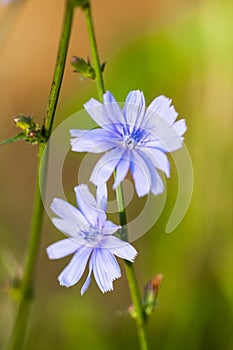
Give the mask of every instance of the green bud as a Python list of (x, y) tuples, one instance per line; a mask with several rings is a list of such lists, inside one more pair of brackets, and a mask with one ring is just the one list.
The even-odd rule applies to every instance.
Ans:
[[(147, 283), (144, 289), (144, 297), (141, 302), (143, 312), (144, 319), (146, 322), (151, 315), (156, 305), (156, 300), (161, 283), (163, 278), (163, 274), (158, 274), (151, 280)], [(134, 306), (130, 305), (127, 310), (128, 313), (132, 318), (136, 319), (137, 317), (137, 313)]]
[(156, 300), (158, 293), (163, 277), (163, 275), (162, 274), (158, 274), (151, 280), (147, 283), (144, 289), (144, 293), (143, 306), (144, 313), (145, 319), (146, 319), (151, 316), (152, 313), (156, 305)]
[(133, 305), (131, 305), (127, 308), (129, 309), (127, 310), (130, 316), (134, 319), (138, 318), (137, 317), (137, 314), (135, 309)]
[(36, 128), (36, 125), (32, 117), (31, 116), (27, 116), (19, 115), (14, 118), (14, 122), (16, 125), (18, 127), (24, 131), (28, 130), (32, 130), (32, 129)]
[(71, 65), (73, 66), (74, 70), (74, 72), (81, 73), (83, 76), (84, 77), (92, 79), (95, 79), (95, 71), (93, 67), (91, 65), (89, 61), (90, 60), (86, 61), (84, 59), (74, 56), (73, 56), (71, 60)]
[(31, 116), (27, 116), (19, 115), (14, 118), (14, 122), (16, 126), (20, 128), (23, 131), (18, 134), (2, 142), (0, 142), (0, 146), (3, 145), (9, 144), (19, 140), (23, 140), (32, 144), (36, 144), (43, 143), (47, 141), (47, 138), (45, 133), (44, 126), (41, 126), (35, 122)]
[(3, 288), (5, 292), (6, 293), (14, 300), (19, 301), (21, 296), (21, 277), (17, 276), (16, 276), (11, 279), (8, 279), (3, 282)]

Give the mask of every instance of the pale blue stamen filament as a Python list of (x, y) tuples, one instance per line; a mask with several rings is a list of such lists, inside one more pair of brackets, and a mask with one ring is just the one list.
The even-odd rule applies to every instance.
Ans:
[(134, 149), (136, 145), (137, 146), (144, 145), (148, 140), (149, 134), (145, 130), (138, 128), (140, 129), (134, 129), (131, 133), (127, 133), (127, 134), (123, 136), (123, 144), (124, 146), (129, 148), (130, 149)]

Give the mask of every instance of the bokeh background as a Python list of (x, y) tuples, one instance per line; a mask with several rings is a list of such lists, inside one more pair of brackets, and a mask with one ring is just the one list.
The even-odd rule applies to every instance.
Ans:
[[(231, 0), (189, 0), (99, 1), (93, 0), (93, 12), (101, 60), (107, 62), (104, 75), (106, 86), (122, 102), (129, 90), (142, 89), (148, 102), (158, 95), (163, 94), (172, 98), (179, 115), (187, 119), (188, 128), (186, 143), (192, 159), (195, 179), (192, 201), (187, 214), (177, 229), (171, 234), (165, 234), (165, 228), (177, 195), (177, 176), (175, 166), (172, 163), (172, 177), (167, 182), (168, 193), (165, 208), (160, 218), (149, 232), (134, 243), (139, 252), (135, 265), (141, 290), (144, 284), (157, 273), (163, 273), (164, 278), (157, 302), (157, 307), (148, 324), (151, 349), (232, 350), (233, 308), (232, 249), (232, 157), (233, 75), (233, 8)], [(33, 305), (26, 345), (26, 350), (63, 349), (137, 349), (137, 338), (134, 324), (125, 311), (131, 301), (122, 265), (123, 278), (115, 282), (114, 292), (102, 295), (93, 282), (84, 297), (80, 296), (80, 283), (71, 289), (59, 287), (56, 277), (68, 260), (50, 262), (45, 253), (45, 246), (62, 237), (45, 216), (41, 246), (36, 275), (36, 297)], [(39, 122), (43, 121), (50, 87), (64, 8), (64, 0), (53, 0), (47, 1), (30, 0), (0, 8), (0, 141), (17, 133), (11, 118), (18, 113), (32, 115)], [(1, 166), (0, 177), (1, 188), (0, 215), (0, 348), (4, 349), (10, 334), (17, 305), (7, 294), (9, 281), (19, 272), (25, 256), (33, 200), (37, 154), (37, 147), (22, 142), (0, 147)], [(73, 72), (69, 62), (73, 54), (86, 58), (90, 56), (86, 27), (83, 14), (76, 10), (66, 69), (54, 127), (80, 108), (91, 97), (97, 97), (94, 82), (81, 79)], [(64, 186), (68, 197), (73, 200), (73, 188), (76, 179), (75, 166), (82, 157), (76, 154), (68, 156), (64, 168)], [(136, 215), (141, 204), (135, 198), (135, 204), (131, 205), (129, 215)], [(80, 128), (84, 127), (85, 122), (80, 120)]]

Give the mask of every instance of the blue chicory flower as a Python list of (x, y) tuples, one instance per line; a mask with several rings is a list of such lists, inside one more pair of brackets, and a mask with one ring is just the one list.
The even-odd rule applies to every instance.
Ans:
[(113, 235), (120, 227), (107, 220), (106, 216), (107, 192), (105, 185), (97, 187), (97, 200), (89, 191), (87, 185), (82, 184), (74, 188), (77, 202), (79, 209), (65, 201), (57, 198), (53, 200), (51, 207), (53, 211), (59, 218), (52, 218), (52, 221), (56, 228), (69, 237), (54, 243), (46, 249), (48, 255), (50, 259), (59, 259), (74, 253), (73, 257), (67, 266), (58, 277), (59, 282), (63, 286), (69, 287), (77, 283), (83, 274), (89, 259), (89, 273), (81, 291), (82, 296), (90, 284), (92, 271), (99, 288), (103, 293), (113, 289), (113, 281), (121, 276), (120, 268), (114, 255), (132, 262), (138, 253), (133, 246), (128, 243), (121, 240)]
[(129, 170), (132, 174), (138, 196), (143, 196), (151, 192), (155, 195), (162, 193), (164, 189), (164, 184), (156, 168), (164, 172), (169, 178), (170, 165), (166, 153), (177, 150), (182, 147), (183, 139), (183, 135), (186, 130), (185, 120), (175, 121), (178, 115), (173, 106), (171, 106), (171, 100), (163, 96), (156, 97), (146, 109), (143, 92), (138, 91), (131, 91), (127, 96), (124, 108), (121, 110), (118, 104), (110, 92), (104, 93), (104, 102), (103, 104), (94, 99), (90, 99), (84, 106), (88, 113), (92, 118), (101, 128), (90, 130), (71, 130), (72, 141), (71, 139), (72, 150), (78, 152), (86, 152), (99, 153), (108, 151), (99, 160), (94, 168), (90, 180), (96, 185), (106, 183), (116, 168), (116, 175), (113, 187), (115, 189), (125, 177)]

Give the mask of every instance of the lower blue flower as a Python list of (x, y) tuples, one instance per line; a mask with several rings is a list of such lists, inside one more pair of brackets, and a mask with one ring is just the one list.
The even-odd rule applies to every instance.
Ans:
[(75, 207), (63, 200), (55, 198), (52, 203), (51, 208), (58, 217), (52, 219), (53, 224), (69, 238), (64, 239), (50, 245), (46, 250), (50, 259), (59, 259), (74, 253), (73, 257), (67, 266), (58, 277), (59, 282), (63, 286), (69, 287), (77, 283), (81, 278), (89, 260), (89, 272), (86, 280), (81, 290), (82, 296), (90, 284), (92, 272), (98, 286), (103, 293), (109, 291), (113, 290), (113, 281), (121, 276), (120, 268), (114, 255), (127, 260), (133, 262), (137, 254), (135, 248), (127, 242), (121, 240), (113, 235), (120, 227), (107, 220), (106, 213), (107, 194), (106, 185), (99, 186), (97, 189), (97, 196), (96, 200), (89, 191), (88, 186), (83, 184), (74, 188), (79, 209)]

